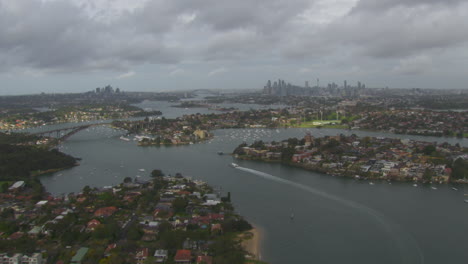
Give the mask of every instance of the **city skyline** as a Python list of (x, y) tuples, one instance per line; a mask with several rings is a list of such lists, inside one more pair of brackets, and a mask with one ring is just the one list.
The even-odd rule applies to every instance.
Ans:
[(281, 77), (292, 83), (315, 86), (319, 78), (322, 85), (335, 82), (342, 86), (342, 79), (353, 85), (360, 81), (370, 88), (412, 88), (467, 89), (468, 37), (465, 33), (468, 28), (468, 4), (463, 1), (416, 0), (410, 1), (333, 0), (302, 0), (292, 3), (282, 0), (241, 3), (229, 1), (194, 1), (190, 3), (162, 0), (117, 1), (65, 0), (42, 0), (14, 1), (0, 0), (0, 68), (0, 95), (47, 93), (84, 92), (107, 83), (127, 91), (165, 91), (199, 89), (262, 89), (266, 80)]

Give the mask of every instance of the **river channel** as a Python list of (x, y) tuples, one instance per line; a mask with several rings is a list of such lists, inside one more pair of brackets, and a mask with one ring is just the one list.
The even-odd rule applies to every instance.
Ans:
[[(218, 150), (228, 154), (243, 141), (250, 143), (257, 139), (266, 141), (286, 139), (290, 137), (303, 137), (307, 130), (317, 137), (328, 135), (348, 134), (397, 137), (440, 142), (459, 143), (466, 146), (468, 142), (462, 139), (407, 136), (382, 133), (328, 129), (230, 129), (214, 131), (215, 137), (209, 141), (192, 145), (165, 147), (138, 147), (135, 142), (118, 139), (127, 132), (104, 126), (97, 126), (79, 132), (59, 146), (61, 151), (82, 159), (79, 166), (49, 175), (42, 176), (41, 181), (49, 192), (56, 195), (72, 192), (79, 192), (84, 186), (101, 187), (121, 183), (126, 176), (147, 179), (152, 169), (160, 169), (167, 174), (181, 173), (185, 176), (203, 180), (218, 188), (224, 193), (230, 192), (236, 210), (263, 230), (262, 259), (272, 264), (287, 263), (416, 263), (465, 263), (468, 259), (468, 203), (464, 203), (464, 186), (456, 186), (458, 191), (453, 190), (451, 185), (421, 186), (415, 187), (407, 183), (376, 182), (372, 186), (368, 182), (329, 176), (282, 165), (249, 161), (235, 160), (231, 155), (217, 155)], [(166, 117), (174, 117), (186, 113), (186, 109), (177, 109), (166, 107), (162, 110)], [(241, 168), (233, 168), (227, 165), (235, 161)], [(151, 108), (151, 102), (145, 102), (145, 108)], [(196, 108), (187, 112), (197, 112)], [(294, 213), (294, 219), (289, 218)]]

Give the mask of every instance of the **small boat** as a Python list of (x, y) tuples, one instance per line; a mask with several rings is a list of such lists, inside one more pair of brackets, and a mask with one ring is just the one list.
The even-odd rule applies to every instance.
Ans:
[(139, 171), (144, 172), (146, 170), (144, 169), (139, 169)]
[(369, 185), (374, 185), (374, 183), (373, 182), (369, 182)]
[(235, 163), (231, 163), (231, 167), (236, 168), (240, 166)]
[(415, 183), (414, 185), (413, 183), (413, 187), (417, 187), (419, 186)]
[(457, 191), (458, 191), (458, 189), (454, 187), (452, 187), (452, 190)]
[(130, 141), (130, 139), (122, 136), (121, 135), (120, 139), (126, 141)]
[(222, 155), (225, 154), (221, 151), (218, 151), (217, 153), (218, 155)]
[(437, 188), (433, 186), (432, 185), (431, 189), (436, 190), (437, 190)]
[(464, 202), (467, 203), (468, 203), (468, 199), (465, 199)]

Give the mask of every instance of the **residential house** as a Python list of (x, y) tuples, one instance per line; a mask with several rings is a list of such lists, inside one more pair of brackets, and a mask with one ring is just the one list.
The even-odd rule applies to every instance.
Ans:
[(35, 253), (30, 256), (26, 255), (23, 255), (21, 259), (21, 264), (42, 264), (43, 262), (42, 254), (40, 253)]
[(137, 264), (143, 264), (145, 262), (149, 255), (149, 250), (148, 248), (144, 248), (136, 251), (135, 258)]
[(72, 258), (70, 262), (70, 264), (81, 264), (89, 249), (90, 248), (83, 247), (81, 248), (80, 248)]
[(158, 263), (162, 263), (166, 261), (168, 256), (168, 250), (161, 249), (157, 249), (154, 254), (155, 262)]
[(97, 219), (94, 219), (90, 220), (87, 224), (86, 232), (87, 231), (89, 232), (93, 231), (101, 224), (100, 221), (96, 220)]
[(190, 264), (191, 262), (191, 252), (190, 250), (186, 250), (182, 249), (183, 250), (177, 250), (176, 254), (174, 258), (174, 262), (177, 264)]
[(17, 191), (19, 190), (25, 186), (25, 182), (23, 181), (18, 181), (16, 182), (11, 186), (7, 189), (10, 191)]
[(110, 206), (112, 207), (106, 207), (97, 209), (94, 213), (94, 216), (97, 217), (108, 217), (112, 215), (118, 210), (115, 206)]

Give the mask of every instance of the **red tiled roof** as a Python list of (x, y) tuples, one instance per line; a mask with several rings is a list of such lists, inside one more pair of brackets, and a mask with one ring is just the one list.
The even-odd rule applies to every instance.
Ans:
[(87, 228), (92, 229), (90, 228), (94, 228), (101, 224), (100, 221), (96, 220), (97, 219), (94, 219), (90, 220), (87, 224)]
[(94, 212), (94, 216), (101, 217), (99, 216), (103, 216), (107, 217), (110, 216), (116, 212), (117, 210), (117, 208), (113, 206), (111, 207), (106, 207), (98, 209)]
[(177, 250), (176, 254), (174, 258), (175, 261), (190, 261), (191, 257), (191, 251), (189, 250)]
[(109, 244), (105, 251), (105, 252), (109, 252), (111, 250), (117, 247), (117, 244), (115, 243), (111, 244)]
[(15, 240), (20, 238), (25, 234), (21, 232), (16, 232), (12, 234), (7, 238), (10, 240)]

